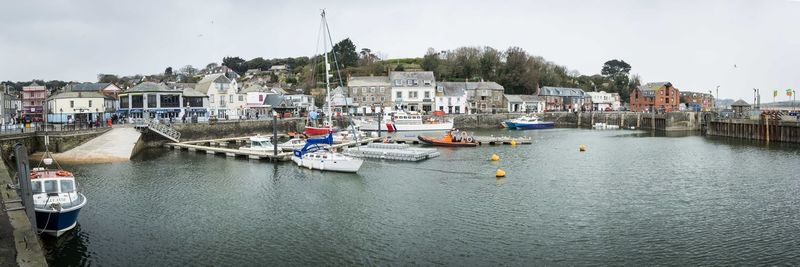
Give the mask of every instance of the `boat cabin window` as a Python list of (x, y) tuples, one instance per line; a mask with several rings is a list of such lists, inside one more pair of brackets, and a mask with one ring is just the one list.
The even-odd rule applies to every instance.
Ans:
[(35, 194), (41, 193), (45, 192), (42, 190), (42, 185), (41, 181), (31, 181), (31, 185), (32, 193)]
[(60, 185), (61, 193), (69, 193), (73, 192), (75, 188), (74, 183), (73, 181), (67, 180), (62, 180), (61, 182), (60, 180)]
[(325, 155), (322, 156), (323, 159), (327, 159), (327, 156)]
[(58, 181), (56, 180), (48, 180), (44, 181), (44, 191), (47, 193), (57, 193), (58, 191), (58, 189), (57, 185)]

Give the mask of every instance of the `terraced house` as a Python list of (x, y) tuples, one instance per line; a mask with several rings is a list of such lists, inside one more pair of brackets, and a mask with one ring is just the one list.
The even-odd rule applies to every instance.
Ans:
[(411, 71), (405, 72), (393, 71), (388, 74), (391, 81), (391, 95), (394, 102), (395, 109), (401, 109), (406, 111), (419, 112), (429, 112), (433, 110), (434, 103), (435, 89), (436, 84), (433, 72), (429, 71)]
[(539, 96), (543, 98), (545, 102), (545, 109), (548, 111), (575, 111), (583, 109), (587, 110), (591, 108), (591, 97), (588, 97), (582, 89), (576, 88), (552, 87), (546, 86), (539, 89)]
[(246, 107), (246, 103), (245, 94), (240, 93), (236, 79), (236, 74), (233, 72), (228, 72), (224, 73), (217, 73), (206, 75), (196, 86), (194, 89), (209, 96), (209, 115), (214, 116), (220, 119), (237, 119), (244, 114)]
[(356, 102), (358, 106), (355, 110), (355, 114), (370, 114), (383, 111), (386, 112), (391, 111), (394, 106), (392, 99), (392, 93), (390, 80), (388, 76), (356, 76), (348, 78), (348, 85), (349, 95)]

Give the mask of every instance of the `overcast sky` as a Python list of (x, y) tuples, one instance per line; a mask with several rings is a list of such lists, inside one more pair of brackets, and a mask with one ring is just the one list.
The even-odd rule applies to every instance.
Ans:
[(359, 49), (365, 46), (390, 58), (423, 56), (428, 47), (443, 50), (464, 46), (490, 46), (500, 49), (516, 46), (583, 74), (598, 74), (604, 61), (615, 58), (625, 60), (644, 81), (670, 81), (681, 90), (706, 92), (720, 85), (720, 98), (741, 98), (752, 102), (752, 88), (761, 88), (763, 101), (771, 101), (771, 90), (780, 89), (782, 97), (786, 88), (800, 89), (800, 0), (687, 1), (674, 0), (656, 1), (629, 0), (607, 1), (339, 1), (145, 1), (26, 0), (22, 1), (5, 1), (0, 19), (0, 80), (56, 79), (93, 82), (99, 72), (123, 75), (160, 73), (169, 65), (176, 69), (189, 64), (200, 68), (211, 62), (220, 62), (223, 56), (239, 56), (246, 59), (260, 56), (264, 58), (310, 56), (315, 52), (320, 8), (326, 8), (334, 40), (350, 37)]

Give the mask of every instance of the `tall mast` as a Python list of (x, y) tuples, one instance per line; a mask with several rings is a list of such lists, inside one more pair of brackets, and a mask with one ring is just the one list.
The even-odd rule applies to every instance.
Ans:
[[(325, 111), (327, 118), (328, 127), (332, 127), (331, 119), (332, 115), (331, 100), (332, 100), (330, 92), (330, 79), (332, 76), (330, 73), (330, 64), (328, 58), (327, 39), (330, 37), (326, 35), (326, 31), (323, 31), (324, 58), (325, 62), (325, 73), (326, 95), (326, 100), (327, 110)], [(325, 15), (325, 10), (323, 10), (321, 14), (322, 18), (323, 26), (327, 30), (327, 23)]]

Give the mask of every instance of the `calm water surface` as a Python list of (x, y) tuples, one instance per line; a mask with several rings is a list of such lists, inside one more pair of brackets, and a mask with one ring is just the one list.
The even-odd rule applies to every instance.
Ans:
[[(418, 163), (367, 161), (358, 174), (326, 173), (298, 168), (291, 163), (277, 164), (165, 149), (148, 150), (129, 163), (66, 166), (76, 175), (90, 201), (80, 214), (79, 227), (59, 239), (44, 238), (50, 265), (144, 266), (149, 265), (251, 266), (256, 265), (493, 265), (504, 264), (609, 265), (709, 265), (800, 264), (800, 147), (690, 136), (666, 137), (643, 132), (557, 129), (523, 132), (492, 131), (479, 134), (526, 135), (534, 138), (534, 145), (441, 149), (442, 157)], [(507, 178), (496, 179), (493, 174), (498, 167), (507, 171)], [(498, 163), (487, 160), (493, 152), (502, 157)], [(578, 153), (578, 144), (587, 144), (588, 152)]]

